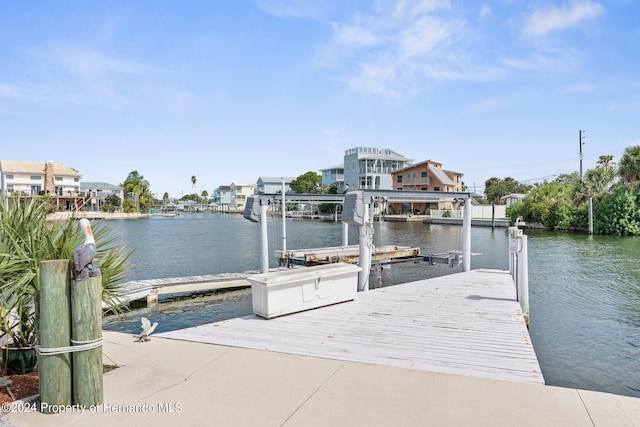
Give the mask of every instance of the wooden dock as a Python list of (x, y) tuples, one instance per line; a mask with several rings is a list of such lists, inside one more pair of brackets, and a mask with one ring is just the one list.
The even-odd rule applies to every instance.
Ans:
[(266, 320), (254, 315), (191, 328), (158, 334), (167, 338), (317, 357), (520, 382), (545, 384), (516, 295), (514, 284), (508, 272), (493, 270), (475, 270), (358, 293), (354, 301)]
[[(291, 264), (308, 266), (313, 265), (342, 262), (349, 263), (359, 263), (359, 245), (344, 246), (306, 249), (296, 249), (284, 251), (276, 249), (275, 253), (278, 258), (280, 265), (287, 265)], [(416, 247), (409, 247), (392, 245), (374, 247), (371, 254), (372, 261), (403, 259), (420, 256), (420, 248)]]
[(158, 297), (162, 295), (193, 292), (201, 292), (213, 290), (251, 287), (249, 282), (246, 278), (252, 273), (224, 273), (222, 274), (193, 276), (129, 281), (121, 285), (122, 290), (119, 299), (123, 305), (127, 305), (133, 301), (144, 300), (149, 304), (158, 302)]

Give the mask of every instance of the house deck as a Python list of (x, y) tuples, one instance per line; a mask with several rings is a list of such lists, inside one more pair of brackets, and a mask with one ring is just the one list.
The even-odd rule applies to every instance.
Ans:
[(521, 382), (545, 384), (515, 293), (513, 282), (508, 272), (493, 270), (475, 270), (470, 272), (460, 273), (362, 292), (353, 301), (266, 320), (255, 315), (164, 333), (157, 335), (167, 338), (325, 358)]

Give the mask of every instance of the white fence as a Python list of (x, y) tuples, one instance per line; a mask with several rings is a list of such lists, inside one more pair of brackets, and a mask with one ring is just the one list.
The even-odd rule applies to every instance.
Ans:
[[(493, 218), (498, 219), (506, 218), (506, 205), (477, 205), (473, 207), (472, 218), (477, 219), (492, 219), (492, 209), (496, 209)], [(449, 218), (462, 219), (462, 210), (431, 210), (430, 212), (431, 218)]]

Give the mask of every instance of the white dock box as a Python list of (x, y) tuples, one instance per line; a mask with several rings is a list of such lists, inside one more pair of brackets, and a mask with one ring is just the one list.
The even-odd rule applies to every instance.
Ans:
[(267, 319), (283, 315), (320, 307), (355, 299), (357, 291), (358, 272), (362, 270), (359, 266), (343, 263), (336, 263), (260, 274), (246, 278), (251, 282), (252, 293), (253, 313)]

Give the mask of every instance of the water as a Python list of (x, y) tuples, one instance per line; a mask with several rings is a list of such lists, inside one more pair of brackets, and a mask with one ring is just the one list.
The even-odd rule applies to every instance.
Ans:
[[(640, 397), (640, 250), (640, 239), (533, 231), (527, 231), (529, 242), (529, 261), (531, 336), (547, 384), (595, 390)], [(115, 233), (136, 250), (130, 261), (128, 280), (259, 270), (259, 225), (245, 220), (240, 215), (183, 214), (178, 217), (109, 222)], [(159, 305), (134, 311), (123, 319), (105, 318), (105, 328), (133, 333), (139, 331), (139, 318), (145, 316), (159, 323), (158, 332), (167, 331), (246, 315), (252, 313), (250, 289), (228, 292), (213, 292), (209, 295), (164, 301)], [(453, 226), (385, 222), (375, 226), (374, 243), (420, 247), (423, 254), (443, 252), (461, 247), (461, 228)], [(474, 227), (472, 231), (472, 252), (483, 254), (472, 257), (471, 268), (508, 269), (508, 241), (506, 229)], [(288, 249), (341, 245), (341, 224), (335, 222), (288, 220), (287, 225), (287, 245)], [(372, 277), (373, 284), (391, 285), (461, 271), (461, 267), (429, 266), (422, 262), (396, 264), (382, 271), (382, 277)], [(269, 253), (280, 247), (282, 227), (280, 219), (269, 219)], [(349, 243), (356, 244), (358, 240), (356, 227), (350, 227)], [(273, 255), (269, 265), (276, 266), (278, 262)]]

